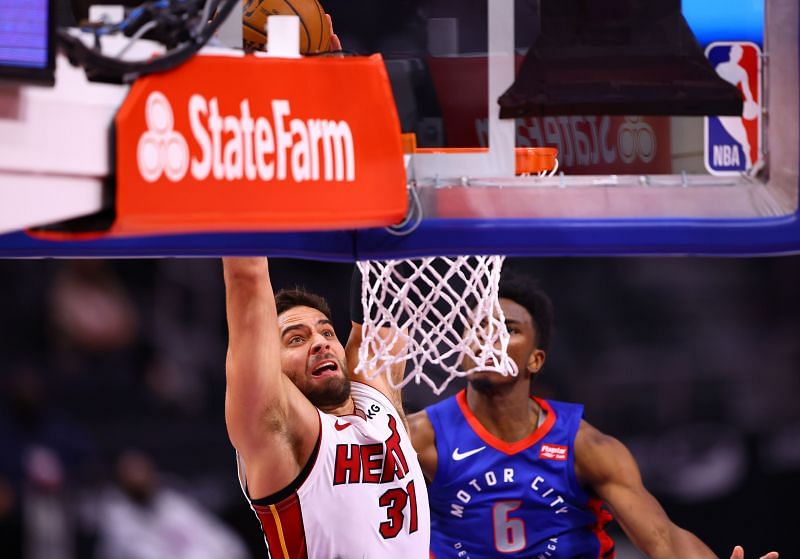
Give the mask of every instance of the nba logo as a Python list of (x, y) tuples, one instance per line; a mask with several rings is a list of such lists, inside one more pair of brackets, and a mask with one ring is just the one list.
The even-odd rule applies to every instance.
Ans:
[(762, 146), (762, 125), (761, 52), (756, 44), (748, 42), (714, 42), (707, 47), (706, 55), (712, 66), (722, 78), (736, 86), (743, 98), (743, 116), (711, 116), (705, 118), (705, 167), (711, 175), (734, 175), (749, 171), (761, 160)]

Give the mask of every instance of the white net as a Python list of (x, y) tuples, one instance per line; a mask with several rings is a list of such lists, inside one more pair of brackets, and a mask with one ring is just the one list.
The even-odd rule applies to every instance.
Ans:
[[(373, 377), (385, 373), (394, 387), (403, 386), (411, 381), (426, 383), (439, 395), (453, 379), (479, 371), (492, 371), (505, 375), (517, 373), (516, 366), (507, 354), (509, 336), (498, 300), (498, 287), (504, 256), (455, 257), (434, 257), (410, 260), (364, 261), (357, 263), (362, 276), (362, 303), (364, 315), (357, 373)], [(406, 373), (402, 378), (396, 373), (404, 368)]]

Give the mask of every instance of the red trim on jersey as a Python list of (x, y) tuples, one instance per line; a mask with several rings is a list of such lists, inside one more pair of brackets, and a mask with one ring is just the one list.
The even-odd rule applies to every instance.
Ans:
[(466, 390), (462, 390), (456, 395), (456, 400), (466, 420), (477, 436), (483, 440), (486, 444), (503, 453), (511, 455), (527, 449), (536, 443), (550, 431), (556, 420), (556, 414), (550, 405), (544, 400), (535, 397), (531, 397), (546, 413), (545, 422), (526, 438), (512, 443), (501, 440), (488, 431), (480, 422), (469, 407), (466, 398)]
[(305, 535), (300, 502), (297, 493), (294, 493), (275, 505), (253, 505), (265, 535), (271, 557), (278, 559), (308, 559)]
[(615, 545), (612, 539), (604, 530), (604, 526), (614, 519), (607, 510), (603, 508), (604, 502), (598, 499), (590, 499), (587, 504), (587, 508), (596, 516), (597, 520), (595, 524), (591, 527), (593, 532), (598, 539), (600, 546), (598, 555), (598, 559), (613, 559), (616, 557), (615, 550)]

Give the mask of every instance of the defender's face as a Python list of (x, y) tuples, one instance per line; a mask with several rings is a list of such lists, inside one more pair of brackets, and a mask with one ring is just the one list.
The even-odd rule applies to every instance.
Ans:
[[(510, 335), (507, 354), (517, 366), (518, 372), (517, 376), (504, 376), (494, 372), (476, 372), (468, 377), (469, 382), (476, 388), (510, 385), (523, 380), (527, 380), (533, 374), (537, 373), (544, 361), (544, 352), (536, 348), (536, 339), (537, 335), (532, 317), (526, 308), (509, 299), (500, 298), (499, 303), (506, 320), (506, 326)], [(471, 361), (465, 358), (464, 368), (475, 366)]]
[(337, 406), (346, 400), (350, 393), (350, 384), (347, 374), (344, 348), (337, 338), (331, 322), (321, 311), (310, 307), (299, 306), (287, 310), (278, 317), (281, 346), (281, 364), (282, 370), (306, 397), (317, 407)]

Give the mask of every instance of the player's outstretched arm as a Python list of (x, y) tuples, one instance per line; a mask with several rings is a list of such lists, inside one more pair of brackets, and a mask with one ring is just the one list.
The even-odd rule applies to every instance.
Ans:
[[(392, 383), (383, 373), (369, 379), (371, 373), (361, 374), (354, 374), (359, 362), (359, 349), (363, 341), (362, 326), (359, 322), (352, 321), (350, 334), (345, 348), (349, 375), (351, 380), (369, 385), (378, 390), (390, 399), (400, 414), (405, 418), (402, 403), (401, 390), (394, 387), (402, 381), (406, 362), (400, 362), (391, 367)], [(385, 331), (387, 337), (391, 337), (391, 331), (388, 327)]]
[(436, 446), (435, 431), (426, 411), (424, 410), (413, 414), (408, 417), (409, 431), (413, 447), (417, 452), (420, 465), (425, 476), (430, 484), (436, 474), (438, 463), (438, 454)]
[[(602, 433), (587, 423), (582, 421), (575, 443), (576, 474), (580, 482), (608, 504), (618, 522), (632, 542), (651, 559), (716, 559), (716, 555), (696, 536), (674, 524), (659, 503), (644, 487), (637, 464), (628, 449), (618, 440)], [(743, 551), (737, 546), (730, 559), (744, 559)], [(762, 557), (762, 559), (776, 559), (778, 555), (773, 552)]]
[[(359, 350), (363, 341), (363, 312), (361, 300), (361, 287), (362, 275), (356, 266), (351, 279), (350, 297), (351, 331), (345, 347), (347, 365), (349, 377), (352, 381), (360, 382), (373, 387), (389, 398), (408, 427), (403, 408), (401, 391), (394, 387), (402, 381), (405, 369), (405, 362), (401, 361), (394, 365), (391, 372), (392, 382), (383, 374), (370, 378), (370, 373), (364, 374), (354, 374), (359, 362)], [(405, 345), (395, 344), (393, 352), (397, 354), (405, 349)], [(387, 339), (391, 338), (394, 332), (389, 328), (382, 329)]]
[(223, 258), (229, 342), (226, 364), (226, 422), (230, 439), (246, 464), (251, 497), (258, 498), (266, 496), (282, 488), (294, 479), (312, 451), (319, 432), (319, 422), (316, 410), (282, 372), (280, 364), (280, 336), (275, 302), (265, 258)]

